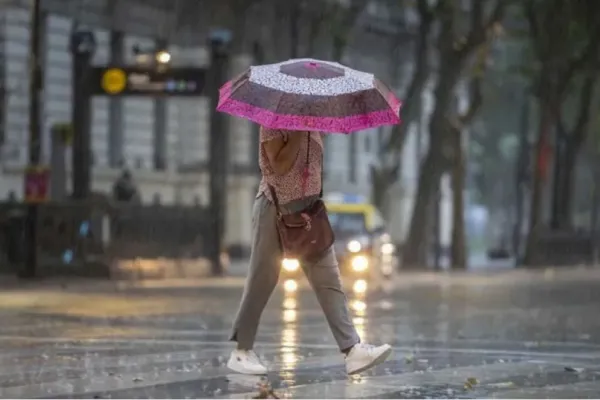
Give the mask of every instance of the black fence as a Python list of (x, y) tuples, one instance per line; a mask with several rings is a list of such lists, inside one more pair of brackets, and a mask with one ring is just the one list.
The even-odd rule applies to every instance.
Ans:
[[(50, 203), (39, 206), (37, 252), (39, 263), (38, 274), (42, 276), (55, 275), (97, 276), (111, 278), (147, 278), (203, 276), (208, 274), (210, 266), (207, 256), (215, 243), (211, 228), (212, 224), (211, 215), (206, 208), (177, 206), (73, 203)], [(0, 204), (0, 272), (17, 273), (25, 255), (24, 227), (26, 211), (25, 204)]]

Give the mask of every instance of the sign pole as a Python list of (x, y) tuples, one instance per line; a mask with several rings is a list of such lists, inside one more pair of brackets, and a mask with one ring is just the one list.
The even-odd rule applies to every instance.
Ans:
[(36, 169), (40, 162), (41, 156), (41, 95), (43, 90), (41, 56), (41, 26), (42, 22), (41, 0), (34, 0), (31, 8), (30, 43), (30, 61), (29, 92), (29, 165), (26, 170), (24, 182), (25, 190), (25, 200), (28, 204), (25, 225), (25, 239), (26, 247), (25, 263), (19, 271), (20, 278), (35, 278), (38, 264), (37, 251), (37, 237), (38, 205), (27, 198), (30, 172)]
[[(164, 98), (161, 96), (154, 99), (153, 110), (154, 115), (153, 132), (153, 161), (155, 170), (162, 171), (167, 169), (167, 142), (168, 120), (168, 108), (167, 103)], [(163, 39), (157, 39), (157, 49), (166, 49), (168, 46), (167, 42)], [(155, 62), (155, 69), (166, 69), (170, 66)]]
[(91, 60), (96, 48), (96, 42), (94, 34), (90, 31), (78, 30), (75, 25), (71, 35), (70, 51), (72, 55), (73, 65), (72, 70), (73, 82), (72, 87), (73, 91), (72, 106), (73, 131), (74, 135), (73, 139), (72, 156), (73, 198), (80, 200), (88, 198), (90, 193), (91, 180), (91, 108), (90, 80)]
[(209, 138), (209, 175), (211, 220), (213, 240), (209, 258), (212, 264), (212, 272), (215, 277), (225, 274), (221, 258), (221, 251), (223, 250), (225, 226), (228, 182), (229, 152), (229, 134), (225, 114), (216, 111), (219, 98), (219, 87), (225, 83), (229, 68), (229, 51), (228, 46), (231, 40), (229, 31), (213, 31), (210, 38), (211, 62), (207, 81), (209, 93), (211, 112)]

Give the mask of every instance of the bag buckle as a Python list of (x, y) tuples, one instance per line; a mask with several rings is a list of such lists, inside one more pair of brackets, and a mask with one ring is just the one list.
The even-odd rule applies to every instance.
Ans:
[(311, 229), (311, 218), (308, 214), (304, 213), (301, 213), (302, 218), (304, 219), (305, 225), (305, 230), (310, 231)]

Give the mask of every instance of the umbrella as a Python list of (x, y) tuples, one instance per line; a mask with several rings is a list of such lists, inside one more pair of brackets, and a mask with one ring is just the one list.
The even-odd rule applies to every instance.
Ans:
[(250, 120), (272, 129), (307, 130), (335, 133), (347, 133), (379, 126), (396, 124), (400, 122), (399, 112), (401, 103), (386, 85), (369, 73), (358, 71), (337, 63), (306, 58), (308, 59), (294, 59), (279, 63), (251, 67), (236, 78), (223, 85), (220, 90), (220, 97), (217, 110)]

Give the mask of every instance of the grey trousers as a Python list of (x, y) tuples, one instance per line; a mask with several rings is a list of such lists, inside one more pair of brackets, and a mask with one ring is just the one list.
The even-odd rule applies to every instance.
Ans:
[[(274, 206), (263, 194), (254, 201), (252, 220), (253, 237), (249, 270), (240, 306), (234, 323), (230, 340), (238, 342), (238, 349), (251, 350), (253, 347), (261, 315), (278, 281), (281, 266), (282, 252), (276, 226), (276, 212)], [(302, 265), (303, 271), (316, 294), (330, 328), (341, 351), (347, 349), (358, 343), (360, 339), (350, 318), (346, 297), (342, 289), (340, 274), (334, 251), (331, 247), (324, 257), (317, 263), (310, 265)], [(310, 200), (294, 202), (284, 206), (282, 212), (293, 212), (304, 208)]]

